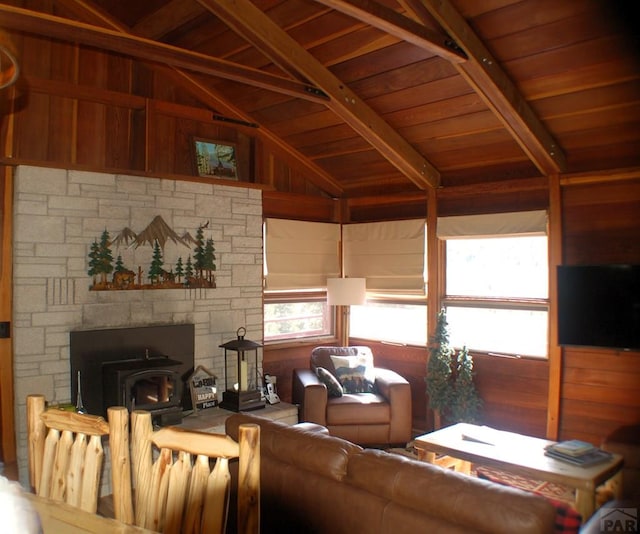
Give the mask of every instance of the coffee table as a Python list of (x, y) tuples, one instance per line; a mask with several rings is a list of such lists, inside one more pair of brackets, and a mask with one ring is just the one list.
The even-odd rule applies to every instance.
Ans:
[[(614, 453), (611, 460), (588, 467), (576, 466), (545, 456), (544, 447), (555, 442), (547, 440), (465, 423), (459, 423), (415, 438), (414, 443), (419, 459), (433, 463), (442, 463), (437, 454), (446, 455), (467, 462), (492, 467), (521, 476), (562, 484), (575, 489), (575, 501), (576, 509), (584, 521), (588, 520), (595, 510), (595, 496), (596, 488), (613, 477), (621, 477), (623, 457)], [(457, 469), (468, 472), (468, 464), (464, 463)], [(613, 488), (620, 488), (621, 484), (617, 483)]]

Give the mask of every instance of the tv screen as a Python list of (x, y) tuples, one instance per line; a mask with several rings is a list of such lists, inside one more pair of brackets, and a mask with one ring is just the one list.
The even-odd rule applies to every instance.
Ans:
[(577, 266), (558, 266), (558, 339), (560, 345), (598, 347), (618, 349), (640, 350), (640, 265), (577, 265)]

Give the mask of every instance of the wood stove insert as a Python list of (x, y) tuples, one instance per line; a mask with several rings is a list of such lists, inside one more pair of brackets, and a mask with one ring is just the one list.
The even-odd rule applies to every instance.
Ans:
[(122, 405), (130, 409), (145, 409), (150, 411), (158, 425), (181, 423), (183, 410), (192, 409), (186, 381), (194, 369), (194, 324), (115, 329), (76, 331), (70, 332), (71, 378), (72, 387), (71, 398), (75, 400), (77, 393), (77, 372), (80, 371), (82, 396), (85, 409), (90, 413), (106, 416), (108, 406)]

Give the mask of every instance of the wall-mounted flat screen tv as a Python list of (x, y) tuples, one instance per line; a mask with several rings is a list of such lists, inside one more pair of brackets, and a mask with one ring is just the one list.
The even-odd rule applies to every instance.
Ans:
[(558, 267), (558, 339), (560, 345), (594, 347), (628, 350), (640, 350), (640, 265), (582, 265)]

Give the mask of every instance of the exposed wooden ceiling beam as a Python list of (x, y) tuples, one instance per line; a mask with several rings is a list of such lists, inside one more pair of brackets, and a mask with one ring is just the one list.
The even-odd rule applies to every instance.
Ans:
[(376, 113), (352, 91), (249, 0), (196, 0), (204, 7), (208, 9), (240, 35), (272, 57), (276, 56), (278, 64), (290, 65), (331, 97), (325, 104), (373, 146), (385, 158), (417, 186), (422, 189), (439, 187), (440, 174), (429, 162)]
[(460, 47), (464, 49), (469, 59), (463, 63), (454, 63), (455, 67), (499, 118), (537, 168), (545, 175), (551, 175), (566, 170), (566, 160), (563, 151), (496, 60), (492, 56), (487, 48), (459, 12), (446, 0), (404, 0), (405, 4), (411, 8), (421, 20), (430, 20), (429, 15), (434, 18)]
[(459, 63), (467, 60), (466, 55), (451, 38), (442, 32), (436, 32), (379, 3), (368, 0), (316, 0), (316, 2), (332, 8), (381, 30), (391, 35), (429, 51), (453, 63)]
[(127, 33), (127, 27), (109, 14), (97, 6), (92, 1), (78, 0), (56, 0), (56, 4), (64, 8), (77, 16), (83, 22), (98, 26), (102, 26), (114, 30)]
[(258, 69), (254, 69), (199, 53), (190, 51), (123, 32), (119, 30), (100, 27), (51, 15), (6, 5), (0, 3), (0, 25), (5, 28), (40, 35), (108, 50), (139, 59), (173, 66), (195, 72), (219, 77), (295, 97), (322, 103), (328, 99), (321, 91), (311, 85), (267, 73)]
[(158, 39), (173, 30), (205, 13), (204, 8), (195, 2), (180, 0), (172, 0), (135, 25), (132, 29), (133, 33), (139, 35), (154, 39)]
[[(193, 95), (205, 105), (220, 112), (250, 123), (255, 122), (252, 117), (230, 103), (221, 95), (188, 72), (180, 69), (163, 66), (155, 64), (155, 68), (162, 71), (167, 76)], [(339, 197), (344, 193), (343, 189), (333, 177), (309, 159), (284, 142), (272, 132), (261, 126), (254, 134), (276, 148), (289, 159), (294, 162), (307, 173), (306, 178), (320, 189), (332, 196)], [(129, 33), (129, 29), (107, 13), (103, 11), (92, 3), (85, 0), (58, 0), (79, 17), (88, 19), (94, 22), (123, 33)]]

